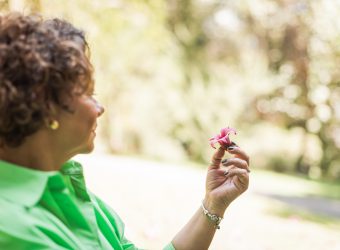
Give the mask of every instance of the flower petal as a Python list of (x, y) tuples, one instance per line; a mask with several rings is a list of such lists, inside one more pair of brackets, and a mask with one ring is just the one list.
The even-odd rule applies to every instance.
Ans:
[(229, 137), (230, 134), (232, 133), (236, 135), (237, 133), (235, 129), (233, 128), (228, 127), (226, 128), (222, 128), (219, 134), (209, 139), (211, 147), (216, 148), (215, 145), (217, 143), (218, 143), (222, 146), (224, 146), (228, 147), (232, 142)]

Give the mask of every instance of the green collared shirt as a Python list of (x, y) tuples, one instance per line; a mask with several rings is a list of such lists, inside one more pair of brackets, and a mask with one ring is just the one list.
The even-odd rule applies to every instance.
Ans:
[[(0, 249), (73, 249), (95, 249), (134, 250), (138, 248), (124, 237), (124, 224), (117, 214), (102, 201), (87, 190), (84, 180), (82, 166), (77, 162), (71, 160), (64, 164), (61, 170), (47, 172), (35, 170), (19, 166), (0, 160)], [(175, 250), (171, 243), (163, 249), (170, 250)]]

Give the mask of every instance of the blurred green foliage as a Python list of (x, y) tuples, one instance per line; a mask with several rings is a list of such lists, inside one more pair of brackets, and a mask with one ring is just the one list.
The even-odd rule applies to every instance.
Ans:
[(287, 172), (299, 173), (314, 178), (340, 179), (340, 85), (339, 81), (340, 43), (340, 1), (247, 0), (243, 1), (193, 0), (103, 0), (99, 1), (83, 0), (29, 0), (1, 0), (0, 5), (3, 13), (12, 10), (41, 13), (45, 16), (65, 18), (86, 31), (92, 51), (92, 60), (95, 67), (98, 97), (107, 108), (101, 124), (102, 141), (108, 151), (116, 153), (134, 153), (148, 155), (162, 159), (179, 160), (209, 161), (212, 152), (207, 140), (222, 127), (229, 125), (238, 129), (239, 135), (233, 139), (250, 153), (253, 166)]

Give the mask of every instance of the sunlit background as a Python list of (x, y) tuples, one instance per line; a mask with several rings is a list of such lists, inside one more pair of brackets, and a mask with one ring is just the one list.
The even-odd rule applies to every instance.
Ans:
[(15, 11), (40, 13), (44, 16), (64, 18), (85, 31), (91, 48), (91, 58), (95, 68), (96, 90), (98, 100), (107, 108), (100, 121), (95, 153), (78, 158), (85, 166), (89, 186), (118, 212), (125, 222), (127, 235), (138, 246), (148, 249), (160, 249), (168, 242), (199, 206), (204, 193), (204, 170), (213, 152), (207, 140), (219, 132), (221, 127), (231, 126), (239, 131), (232, 139), (251, 155), (252, 180), (249, 192), (229, 208), (221, 229), (211, 246), (211, 250), (236, 249), (252, 250), (287, 249), (340, 249), (340, 4), (340, 0), (239, 0), (6, 0), (0, 0), (1, 12)]

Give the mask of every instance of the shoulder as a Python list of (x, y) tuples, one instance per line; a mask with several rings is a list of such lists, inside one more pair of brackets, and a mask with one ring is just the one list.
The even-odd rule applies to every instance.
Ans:
[(2, 199), (0, 199), (0, 234), (13, 235), (20, 236), (29, 235), (33, 234), (33, 228), (34, 222), (29, 214), (29, 208), (22, 205), (18, 204)]
[[(30, 207), (26, 207), (23, 205), (17, 204), (0, 199), (0, 249), (64, 249), (52, 237), (57, 237), (62, 240), (63, 234), (59, 232), (57, 227), (55, 227), (51, 224), (46, 223), (42, 218), (41, 209), (35, 206)], [(69, 244), (71, 250), (72, 242), (65, 241), (65, 244)], [(67, 240), (64, 237), (63, 240)]]
[[(23, 207), (13, 206), (6, 204), (0, 201), (1, 210), (0, 211), (0, 249), (63, 249), (42, 232), (44, 231), (38, 229), (38, 223), (33, 217), (27, 216), (28, 214)], [(3, 205), (7, 205), (8, 206), (4, 209)]]
[(27, 208), (20, 204), (14, 203), (0, 197), (0, 208), (1, 206), (0, 213), (0, 226), (6, 223), (13, 224), (13, 221), (21, 221), (22, 217), (25, 217), (25, 214), (27, 214)]

